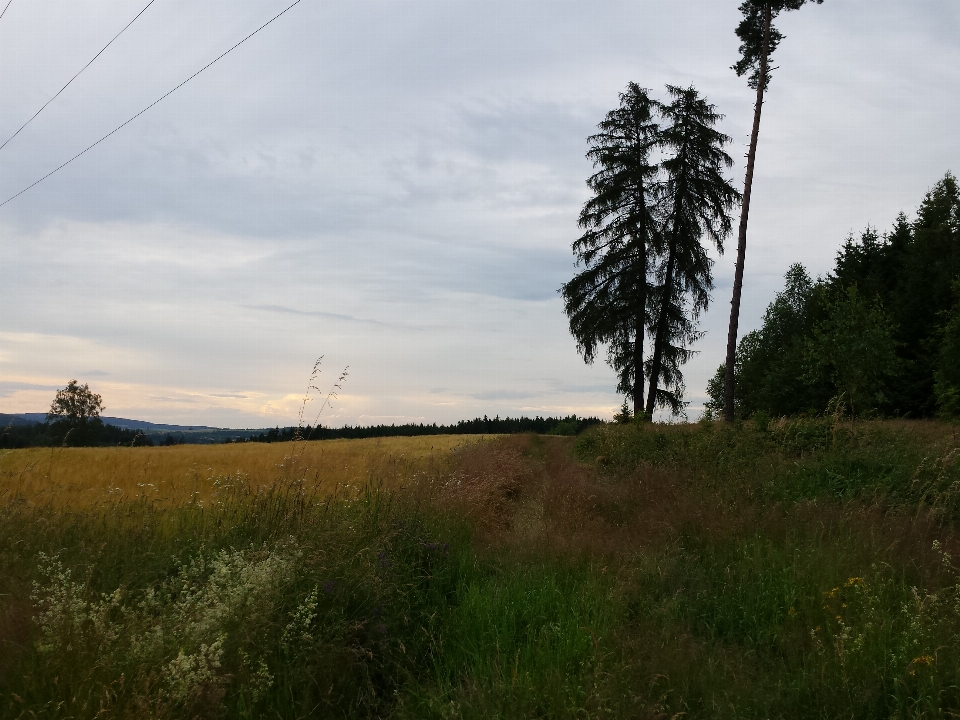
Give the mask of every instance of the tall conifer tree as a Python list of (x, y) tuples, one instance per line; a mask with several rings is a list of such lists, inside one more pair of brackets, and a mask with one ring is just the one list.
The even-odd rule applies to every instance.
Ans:
[(586, 231), (572, 246), (578, 263), (585, 268), (561, 289), (572, 333), (586, 362), (592, 363), (601, 344), (609, 347), (608, 361), (619, 375), (618, 390), (633, 399), (635, 414), (643, 411), (643, 344), (648, 311), (648, 271), (654, 256), (662, 245), (659, 230), (658, 205), (662, 193), (658, 164), (652, 159), (661, 135), (656, 119), (658, 103), (650, 98), (647, 91), (632, 82), (620, 97), (620, 106), (609, 113), (590, 140), (588, 155), (597, 171), (587, 181), (594, 195), (583, 207), (578, 224)]
[(739, 6), (744, 18), (735, 31), (741, 42), (740, 50), (742, 57), (733, 67), (739, 77), (749, 73), (748, 85), (756, 90), (755, 109), (747, 162), (738, 238), (738, 243), (726, 356), (724, 400), (724, 417), (729, 422), (734, 419), (734, 370), (736, 354), (740, 303), (743, 277), (747, 229), (759, 128), (764, 94), (770, 79), (769, 59), (784, 36), (771, 23), (783, 11), (796, 10), (808, 2), (822, 4), (823, 0), (746, 0)]
[(704, 236), (722, 253), (724, 239), (731, 230), (730, 208), (739, 200), (739, 194), (722, 172), (733, 164), (723, 148), (732, 139), (713, 127), (722, 117), (693, 87), (683, 88), (667, 85), (671, 101), (661, 109), (665, 124), (660, 133), (660, 141), (664, 154), (662, 165), (665, 177), (663, 219), (664, 254), (657, 265), (652, 318), (653, 354), (648, 368), (649, 386), (645, 412), (650, 416), (657, 407), (669, 406), (674, 413), (682, 409), (682, 375), (679, 368), (690, 356), (688, 345), (699, 337), (695, 320), (707, 308), (713, 286), (711, 260), (702, 242)]

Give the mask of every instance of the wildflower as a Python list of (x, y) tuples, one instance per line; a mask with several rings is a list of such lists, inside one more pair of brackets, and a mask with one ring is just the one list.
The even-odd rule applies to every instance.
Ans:
[(218, 674), (222, 660), (224, 635), (220, 635), (216, 641), (210, 645), (202, 644), (198, 653), (188, 655), (181, 649), (177, 657), (164, 668), (162, 675), (168, 687), (168, 694), (175, 702), (185, 702), (207, 687), (218, 684), (224, 680)]

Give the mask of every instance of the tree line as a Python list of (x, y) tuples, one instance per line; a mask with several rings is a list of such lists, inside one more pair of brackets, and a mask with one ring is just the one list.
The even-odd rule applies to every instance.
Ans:
[[(88, 446), (154, 446), (155, 440), (164, 445), (173, 445), (212, 442), (221, 431), (199, 435), (188, 433), (167, 433), (165, 439), (151, 437), (140, 430), (123, 429), (103, 422), (99, 416), (104, 408), (101, 396), (91, 391), (88, 385), (71, 380), (64, 389), (58, 391), (43, 423), (11, 422), (0, 430), (0, 448)], [(532, 432), (542, 434), (575, 435), (587, 428), (604, 421), (596, 417), (585, 418), (574, 415), (563, 417), (485, 417), (462, 421), (450, 425), (422, 424), (330, 427), (290, 426), (240, 436), (243, 431), (231, 431), (232, 435), (222, 439), (223, 443), (246, 442), (268, 443), (300, 440), (353, 439), (379, 437), (466, 434), (511, 434)]]
[(53, 422), (13, 424), (0, 428), (0, 449), (16, 449), (33, 447), (92, 446), (96, 447), (115, 446), (154, 446), (154, 440), (141, 431), (122, 428), (103, 423), (99, 418), (89, 422), (79, 429), (62, 422)]
[[(767, 308), (760, 328), (744, 336), (737, 346), (734, 369), (736, 398), (735, 413), (742, 418), (759, 413), (776, 416), (823, 412), (829, 405), (857, 415), (866, 414), (912, 417), (960, 417), (960, 194), (956, 177), (948, 172), (925, 196), (912, 221), (901, 212), (889, 231), (881, 235), (872, 226), (845, 241), (828, 276), (813, 280), (803, 265), (795, 264), (786, 272), (784, 288)], [(717, 416), (724, 410), (724, 363), (709, 384), (707, 410)]]
[(571, 415), (564, 417), (520, 417), (490, 418), (486, 416), (469, 420), (462, 420), (450, 425), (428, 424), (415, 424), (363, 426), (348, 426), (333, 428), (320, 425), (315, 426), (277, 428), (244, 438), (238, 438), (224, 442), (281, 442), (297, 440), (355, 439), (381, 437), (405, 437), (433, 435), (486, 434), (512, 434), (529, 433), (567, 435), (575, 435), (589, 427), (604, 422), (595, 416), (586, 418)]

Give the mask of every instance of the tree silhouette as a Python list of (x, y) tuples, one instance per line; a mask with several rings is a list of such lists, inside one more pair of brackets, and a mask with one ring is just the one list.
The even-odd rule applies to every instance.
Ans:
[(73, 426), (79, 426), (91, 420), (97, 420), (104, 408), (101, 396), (90, 391), (88, 384), (79, 385), (76, 380), (71, 380), (63, 390), (58, 390), (47, 415), (48, 421), (64, 421)]
[(683, 88), (667, 85), (671, 102), (661, 108), (665, 123), (659, 138), (665, 155), (662, 164), (665, 177), (663, 234), (666, 250), (655, 271), (657, 283), (653, 291), (653, 354), (648, 368), (649, 387), (645, 413), (651, 415), (656, 408), (669, 406), (675, 414), (681, 411), (683, 385), (680, 367), (692, 354), (687, 347), (701, 335), (695, 328), (700, 313), (707, 308), (713, 286), (711, 261), (702, 242), (704, 236), (722, 253), (724, 239), (731, 230), (730, 209), (740, 196), (723, 174), (723, 169), (732, 166), (732, 160), (722, 149), (732, 139), (713, 128), (722, 117), (693, 87)]
[(658, 204), (663, 192), (658, 166), (651, 158), (661, 139), (655, 115), (660, 104), (650, 98), (648, 91), (631, 82), (620, 98), (620, 106), (609, 113), (599, 125), (599, 132), (588, 139), (590, 146), (587, 156), (593, 161), (596, 171), (586, 182), (595, 195), (585, 203), (578, 222), (585, 232), (573, 245), (577, 265), (585, 268), (561, 288), (572, 334), (585, 361), (592, 364), (599, 346), (608, 344), (608, 361), (619, 376), (618, 390), (633, 399), (635, 415), (643, 411), (643, 349), (649, 293), (648, 273), (653, 256), (662, 246), (658, 216)]
[(763, 98), (770, 79), (769, 59), (784, 36), (772, 24), (772, 20), (783, 11), (796, 10), (808, 2), (822, 4), (823, 0), (747, 0), (740, 5), (743, 18), (736, 31), (741, 41), (741, 58), (733, 67), (739, 77), (749, 73), (748, 82), (749, 86), (756, 89), (755, 109), (745, 177), (738, 237), (738, 243), (727, 346), (724, 397), (724, 417), (730, 423), (734, 418), (734, 403), (735, 387), (734, 374), (748, 219)]

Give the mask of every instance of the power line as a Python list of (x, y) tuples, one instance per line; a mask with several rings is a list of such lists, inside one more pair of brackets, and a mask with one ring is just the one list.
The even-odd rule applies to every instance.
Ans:
[[(79, 71), (52, 97), (11, 136), (0, 146), (0, 151), (12, 140), (31, 122), (54, 100), (84, 71), (131, 25), (156, 1), (150, 0), (144, 8), (122, 29)], [(8, 5), (13, 0), (9, 0)]]
[(34, 187), (41, 182), (65, 167), (84, 154), (95, 147), (146, 112), (210, 67), (301, 2), (301, 0), (297, 0), (293, 3), (248, 35), (168, 92), (104, 136), (62, 164), (19, 192), (0, 203), (0, 208)]
[(6, 11), (9, 7), (12, 2), (12, 0), (8, 0), (8, 1), (2, 12), (0, 12), (0, 18), (1, 20)]

